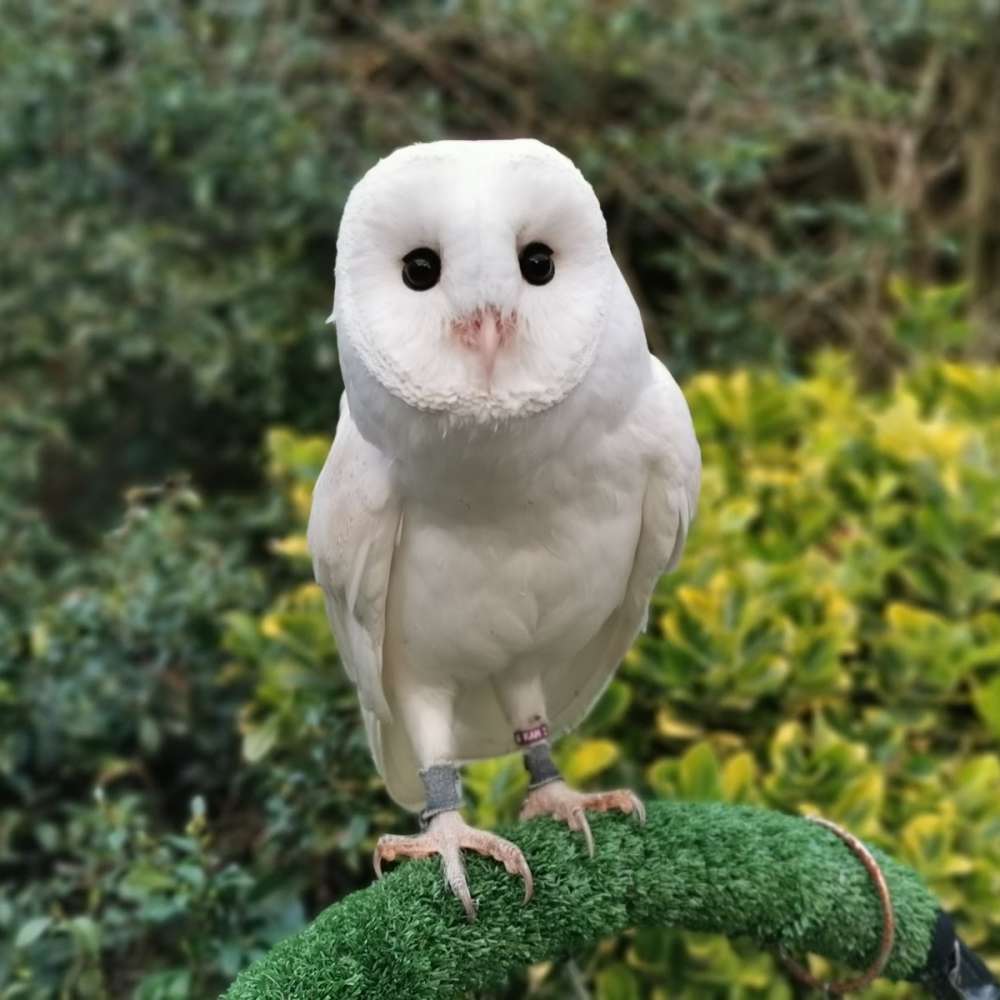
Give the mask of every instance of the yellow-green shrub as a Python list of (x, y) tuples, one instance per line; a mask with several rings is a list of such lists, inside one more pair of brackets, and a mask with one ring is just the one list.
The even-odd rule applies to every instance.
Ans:
[[(563, 765), (577, 783), (634, 782), (645, 794), (751, 802), (785, 810), (823, 813), (916, 866), (957, 916), (967, 938), (1000, 968), (1000, 567), (1000, 371), (937, 361), (901, 376), (884, 396), (859, 394), (847, 360), (831, 353), (819, 358), (811, 377), (799, 380), (748, 371), (695, 377), (685, 387), (702, 444), (705, 472), (699, 517), (680, 567), (656, 591), (650, 632), (639, 637), (616, 679), (581, 730), (565, 738), (558, 749)], [(695, 935), (649, 930), (580, 958), (594, 976), (597, 996), (788, 996), (788, 989), (771, 960), (743, 947)], [(327, 659), (320, 603), (299, 590), (256, 625), (306, 664)], [(524, 787), (524, 773), (514, 757), (471, 765), (466, 783), (480, 822), (511, 818)], [(302, 514), (327, 441), (275, 430), (270, 439), (273, 471)], [(271, 667), (265, 672), (257, 702), (247, 713), (257, 726), (271, 726), (283, 710), (275, 701)], [(292, 559), (306, 560), (300, 535), (277, 544)], [(542, 968), (533, 977), (542, 991), (555, 974)], [(872, 995), (901, 995), (886, 985)]]

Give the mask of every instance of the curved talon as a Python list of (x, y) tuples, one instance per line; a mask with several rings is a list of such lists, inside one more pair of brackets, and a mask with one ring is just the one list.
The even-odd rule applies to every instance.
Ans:
[(519, 849), (517, 852), (518, 859), (512, 871), (510, 866), (505, 865), (509, 873), (521, 876), (525, 884), (523, 904), (527, 904), (533, 896), (533, 875), (522, 853)]
[(471, 895), (463, 862), (459, 851), (455, 849), (442, 852), (442, 858), (445, 880), (462, 905), (468, 921), (475, 922), (477, 914), (477, 907)]
[(645, 825), (646, 821), (646, 810), (644, 804), (641, 799), (633, 793), (631, 797), (633, 804), (634, 813), (640, 825)]
[(412, 837), (387, 834), (379, 838), (373, 853), (373, 865), (377, 879), (383, 878), (382, 864), (383, 860), (391, 862), (396, 860), (397, 854), (401, 853), (410, 858), (416, 859), (429, 857), (437, 850), (426, 842), (426, 834), (419, 834)]
[(383, 878), (382, 864), (383, 858), (389, 862), (393, 861), (395, 856), (386, 843), (387, 838), (384, 836), (377, 841), (373, 854), (373, 865), (377, 880)]
[(509, 874), (522, 877), (525, 884), (524, 903), (528, 902), (533, 894), (533, 876), (521, 850), (513, 843), (489, 832), (470, 827), (457, 812), (451, 811), (434, 816), (427, 830), (413, 836), (384, 835), (378, 839), (373, 855), (373, 865), (377, 879), (382, 877), (382, 861), (394, 861), (399, 856), (420, 860), (435, 854), (440, 855), (446, 883), (461, 903), (468, 919), (474, 922), (477, 914), (477, 907), (471, 893), (461, 853), (463, 849), (471, 850), (499, 861)]
[(533, 876), (521, 850), (514, 843), (484, 831), (472, 831), (479, 836), (470, 838), (470, 842), (461, 845), (493, 858), (503, 864), (509, 874), (522, 877), (525, 884), (524, 904), (528, 902), (533, 894)]
[(643, 803), (633, 792), (626, 790), (592, 793), (581, 793), (570, 788), (560, 780), (541, 785), (530, 791), (522, 806), (520, 817), (525, 820), (544, 815), (548, 815), (567, 824), (570, 829), (583, 834), (589, 856), (593, 858), (595, 851), (594, 839), (586, 813), (588, 809), (603, 812), (617, 809), (624, 813), (634, 815), (640, 825), (646, 822), (646, 812)]
[(592, 831), (583, 806), (579, 806), (572, 810), (571, 819), (568, 824), (570, 828), (583, 833), (586, 844), (589, 857), (593, 858), (595, 851), (593, 836)]

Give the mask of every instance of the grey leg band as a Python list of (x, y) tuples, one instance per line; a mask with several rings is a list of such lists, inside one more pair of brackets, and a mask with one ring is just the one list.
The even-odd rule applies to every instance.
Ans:
[(425, 827), (431, 818), (441, 813), (459, 809), (461, 805), (461, 787), (458, 769), (454, 765), (441, 764), (431, 766), (419, 772), (425, 788), (426, 805), (419, 815), (421, 827)]
[(557, 780), (561, 780), (561, 775), (552, 759), (548, 742), (544, 741), (533, 745), (524, 752), (523, 757), (525, 766), (529, 774), (529, 789), (533, 789)]

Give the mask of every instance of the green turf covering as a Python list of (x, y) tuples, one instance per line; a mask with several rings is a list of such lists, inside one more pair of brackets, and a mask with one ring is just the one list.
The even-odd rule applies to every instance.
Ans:
[[(591, 817), (597, 855), (589, 860), (581, 838), (550, 819), (537, 820), (499, 831), (520, 845), (535, 875), (535, 897), (522, 906), (523, 885), (496, 863), (466, 854), (470, 887), (479, 904), (479, 920), (471, 925), (443, 882), (438, 860), (402, 862), (387, 878), (332, 905), (308, 927), (279, 945), (239, 977), (225, 995), (228, 1000), (316, 1000), (320, 998), (379, 998), (383, 1000), (455, 997), (464, 991), (501, 985), (513, 969), (545, 959), (569, 955), (589, 943), (632, 926), (670, 926), (749, 937), (766, 947), (781, 945), (793, 955), (812, 951), (863, 970), (879, 946), (881, 907), (864, 867), (835, 834), (799, 818), (747, 807), (660, 801), (649, 804), (646, 827), (618, 814)], [(919, 978), (928, 954), (938, 904), (915, 873), (875, 851), (893, 897), (897, 926), (895, 948), (883, 975), (896, 980)]]

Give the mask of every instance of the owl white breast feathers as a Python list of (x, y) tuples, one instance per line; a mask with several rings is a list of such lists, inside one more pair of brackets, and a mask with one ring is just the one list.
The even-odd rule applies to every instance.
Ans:
[(530, 881), (530, 872), (515, 845), (463, 823), (456, 767), (464, 761), (522, 750), (531, 781), (522, 816), (552, 814), (583, 833), (592, 849), (586, 809), (617, 809), (643, 815), (631, 792), (578, 793), (563, 783), (548, 752), (550, 737), (579, 723), (601, 693), (643, 622), (655, 581), (680, 555), (699, 495), (700, 457), (686, 402), (668, 371), (647, 349), (638, 309), (612, 256), (599, 203), (590, 185), (566, 156), (535, 140), (434, 142), (400, 149), (371, 168), (349, 195), (338, 236), (334, 314), (346, 390), (334, 443), (315, 488), (308, 540), (344, 667), (357, 688), (374, 761), (396, 801), (421, 813), (427, 829), (414, 837), (382, 837), (376, 859), (441, 853), (449, 881), (470, 914), (475, 913), (458, 854), (461, 848), (492, 854)]

